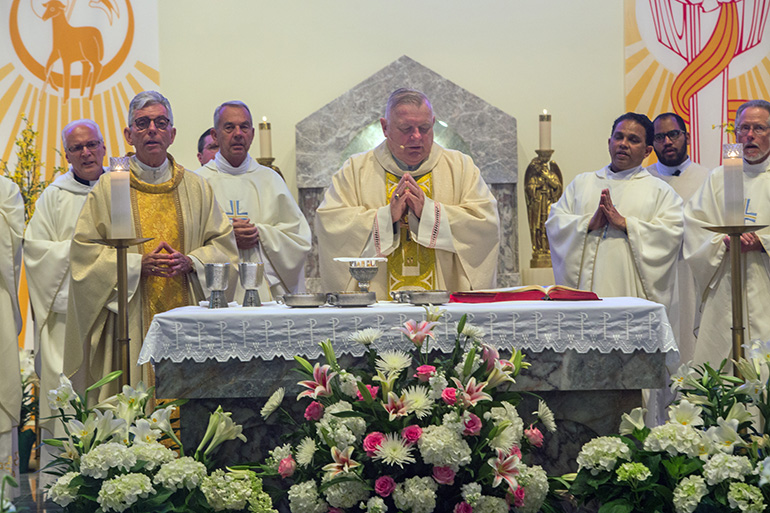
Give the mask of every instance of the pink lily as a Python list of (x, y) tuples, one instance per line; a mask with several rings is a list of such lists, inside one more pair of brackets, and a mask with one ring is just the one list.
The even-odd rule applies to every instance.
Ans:
[(313, 369), (313, 380), (300, 381), (298, 384), (310, 389), (302, 392), (298, 395), (298, 399), (305, 396), (311, 397), (314, 399), (321, 397), (331, 396), (332, 392), (330, 382), (333, 377), (338, 373), (329, 371), (331, 367), (327, 364), (322, 366), (318, 363), (316, 363)]
[(344, 451), (340, 451), (335, 445), (331, 450), (331, 454), (335, 462), (328, 464), (323, 467), (323, 471), (331, 472), (333, 477), (340, 473), (347, 472), (360, 465), (358, 462), (354, 461), (351, 457), (353, 450), (353, 446), (348, 446)]
[(435, 337), (431, 330), (439, 323), (435, 322), (421, 321), (418, 326), (417, 321), (410, 319), (405, 323), (403, 328), (397, 328), (403, 333), (418, 347), (421, 347), (424, 341), (428, 337)]
[(519, 457), (513, 453), (506, 455), (504, 451), (497, 449), (497, 458), (488, 459), (488, 464), (493, 467), (494, 471), (493, 487), (497, 487), (504, 479), (507, 483), (512, 493), (514, 493), (518, 487), (518, 482), (514, 476), (519, 475), (518, 465), (520, 461)]
[(482, 351), (482, 359), (487, 365), (487, 372), (491, 371), (495, 367), (495, 363), (499, 358), (499, 354), (498, 350), (494, 347), (485, 343), (481, 343)]
[(396, 417), (405, 416), (408, 414), (405, 395), (399, 396), (392, 392), (388, 392), (388, 403), (383, 405), (388, 412), (390, 421), (393, 421)]
[(487, 386), (487, 382), (482, 382), (477, 385), (475, 377), (471, 377), (466, 385), (463, 386), (462, 382), (458, 379), (453, 377), (452, 379), (455, 383), (457, 387), (457, 397), (464, 407), (472, 407), (476, 405), (478, 401), (485, 400), (492, 400), (491, 396), (482, 390)]

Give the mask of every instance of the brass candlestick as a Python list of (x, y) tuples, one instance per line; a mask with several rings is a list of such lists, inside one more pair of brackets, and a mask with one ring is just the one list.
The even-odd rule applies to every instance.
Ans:
[(535, 150), (537, 154), (526, 169), (524, 184), (529, 226), (533, 250), (530, 264), (531, 268), (542, 268), (551, 267), (551, 261), (550, 250), (545, 227), (551, 205), (558, 200), (563, 191), (563, 180), (561, 172), (557, 164), (549, 159), (555, 150)]
[(273, 157), (260, 157), (256, 159), (259, 164), (263, 166), (268, 167), (274, 170), (280, 176), (285, 180), (280, 170), (277, 166), (273, 165), (275, 158)]
[(130, 347), (130, 341), (128, 323), (127, 256), (127, 249), (132, 246), (152, 240), (151, 238), (108, 238), (104, 239), (91, 239), (91, 242), (115, 248), (117, 252), (117, 278), (118, 306), (118, 337), (114, 342), (114, 349), (119, 355), (120, 368), (123, 372), (120, 378), (120, 386), (131, 384)]
[[(723, 226), (705, 227), (710, 231), (729, 235), (730, 239), (732, 319), (732, 357), (736, 361), (743, 357), (744, 332), (743, 319), (743, 294), (741, 256), (741, 247), (740, 236), (744, 233), (754, 232), (764, 228), (769, 225), (734, 225), (732, 226)], [(740, 373), (737, 366), (733, 366), (735, 376), (741, 378)]]

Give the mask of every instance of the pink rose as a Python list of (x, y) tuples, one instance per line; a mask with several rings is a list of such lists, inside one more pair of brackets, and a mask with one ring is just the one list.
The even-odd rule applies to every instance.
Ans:
[[(370, 394), (372, 399), (375, 399), (377, 395), (379, 390), (379, 386), (374, 386), (367, 384), (365, 385)], [(363, 397), (359, 389), (357, 392), (357, 397), (359, 401), (363, 401)]]
[(389, 476), (380, 476), (375, 482), (375, 491), (379, 496), (384, 497), (388, 497), (392, 493), (396, 486), (395, 480)]
[(423, 365), (416, 368), (417, 373), (413, 376), (419, 379), (419, 381), (424, 382), (428, 382), (430, 377), (436, 372), (436, 368), (431, 365)]
[(451, 406), (456, 403), (456, 394), (457, 390), (452, 387), (446, 387), (442, 392), (442, 400), (447, 404)]
[(468, 413), (468, 418), (464, 422), (464, 428), (463, 434), (467, 436), (475, 436), (479, 435), (482, 427), (482, 423), (479, 417), (472, 413)]
[(459, 502), (455, 507), (453, 511), (453, 513), (470, 513), (474, 512), (472, 507), (469, 503), (465, 502)]
[(515, 455), (520, 459), (522, 458), (522, 454), (520, 449), (518, 445), (513, 445), (510, 451), (509, 455)]
[(433, 478), (438, 484), (453, 485), (455, 477), (455, 472), (449, 467), (445, 467), (433, 466)]
[(278, 471), (282, 478), (287, 478), (293, 475), (296, 469), (296, 463), (292, 456), (288, 456), (280, 461)]
[(417, 442), (420, 438), (422, 434), (422, 428), (417, 425), (411, 425), (404, 428), (401, 433), (402, 438), (409, 444), (413, 444)]
[(323, 415), (324, 407), (319, 401), (314, 401), (309, 404), (304, 413), (304, 416), (306, 420), (318, 421)]
[(345, 513), (343, 509), (334, 507), (330, 507), (327, 513)]
[(367, 435), (364, 439), (363, 443), (363, 447), (366, 452), (368, 456), (373, 457), (377, 449), (381, 446), (383, 441), (385, 437), (383, 433), (379, 432), (372, 432)]
[(531, 426), (523, 431), (530, 444), (534, 446), (539, 448), (543, 446), (543, 435), (539, 429)]
[(514, 498), (514, 506), (518, 508), (522, 507), (524, 503), (525, 491), (523, 487), (519, 485), (513, 494)]

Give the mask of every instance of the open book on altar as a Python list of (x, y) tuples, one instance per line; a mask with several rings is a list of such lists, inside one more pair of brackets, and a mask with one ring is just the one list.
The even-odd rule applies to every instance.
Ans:
[(546, 300), (569, 301), (601, 300), (594, 292), (558, 285), (544, 287), (536, 285), (521, 287), (483, 291), (456, 292), (451, 295), (450, 302), (469, 303), (479, 303), (513, 301), (525, 301)]

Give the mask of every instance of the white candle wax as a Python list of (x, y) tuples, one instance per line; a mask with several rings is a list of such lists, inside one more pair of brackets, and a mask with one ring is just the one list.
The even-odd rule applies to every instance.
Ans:
[(131, 196), (130, 195), (130, 172), (127, 170), (118, 170), (110, 172), (111, 180), (111, 217), (112, 223), (111, 238), (134, 238), (134, 233), (132, 223)]
[(724, 185), (724, 195), (725, 223), (729, 226), (744, 225), (744, 198), (742, 144), (725, 144), (723, 151)]
[(260, 154), (260, 158), (271, 158), (272, 156), (271, 129), (271, 125), (267, 121), (266, 117), (263, 117), (263, 121), (259, 125)]
[(551, 150), (551, 115), (547, 113), (547, 110), (543, 110), (543, 114), (539, 115), (539, 150)]

